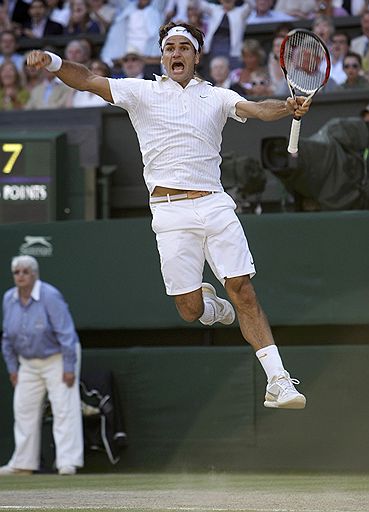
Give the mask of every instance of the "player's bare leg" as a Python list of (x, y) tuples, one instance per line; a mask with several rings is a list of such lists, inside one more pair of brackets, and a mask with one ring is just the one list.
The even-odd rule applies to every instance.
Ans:
[(294, 384), (300, 383), (295, 379), (291, 379), (289, 374), (285, 369), (281, 360), (278, 349), (275, 345), (268, 320), (257, 299), (254, 288), (248, 275), (239, 277), (227, 279), (225, 287), (230, 298), (236, 309), (240, 327), (243, 336), (250, 344), (254, 349), (259, 360), (267, 376), (268, 382), (266, 392), (264, 406), (272, 408), (282, 408), (301, 409), (305, 407), (306, 401), (305, 397), (297, 391)]
[(202, 287), (192, 292), (176, 296), (175, 301), (177, 309), (181, 317), (185, 320), (191, 322), (198, 320), (205, 325), (212, 325), (217, 322), (229, 325), (233, 323), (235, 319), (235, 312), (233, 307), (228, 300), (217, 297), (215, 288), (210, 283), (202, 283)]
[(236, 309), (239, 323), (242, 334), (246, 341), (254, 348), (255, 352), (262, 348), (274, 344), (272, 333), (267, 319), (257, 299), (255, 291), (249, 276), (234, 277), (226, 280), (225, 288), (230, 298)]
[[(282, 362), (277, 348), (274, 343), (272, 333), (267, 319), (257, 299), (254, 289), (248, 276), (226, 279), (226, 290), (236, 309), (242, 334), (245, 340), (249, 342), (254, 349), (259, 360), (267, 376), (268, 382), (264, 405), (271, 408), (283, 408), (300, 409), (305, 407), (306, 400), (304, 396), (298, 392), (294, 386), (298, 381), (291, 379)], [(178, 312), (185, 321), (192, 322), (199, 319), (204, 325), (211, 325), (217, 321), (226, 324), (231, 324), (235, 318), (233, 307), (227, 300), (217, 297), (215, 288), (207, 283), (203, 283), (202, 288), (189, 293), (175, 296), (175, 301)]]
[(175, 296), (174, 298), (177, 309), (180, 315), (185, 321), (189, 322), (193, 322), (199, 319), (203, 313), (204, 309), (204, 306), (201, 288), (200, 289), (187, 293)]

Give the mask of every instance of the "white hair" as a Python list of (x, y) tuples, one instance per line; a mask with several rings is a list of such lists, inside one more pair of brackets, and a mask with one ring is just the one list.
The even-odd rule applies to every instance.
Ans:
[(11, 265), (11, 270), (13, 271), (19, 267), (24, 268), (30, 269), (31, 270), (33, 274), (39, 275), (39, 266), (37, 261), (34, 257), (27, 255), (23, 255), (19, 256), (16, 256), (12, 258)]
[(223, 56), (216, 56), (212, 58), (209, 65), (210, 69), (215, 65), (218, 64), (222, 64), (228, 68), (229, 68), (229, 60), (227, 57)]

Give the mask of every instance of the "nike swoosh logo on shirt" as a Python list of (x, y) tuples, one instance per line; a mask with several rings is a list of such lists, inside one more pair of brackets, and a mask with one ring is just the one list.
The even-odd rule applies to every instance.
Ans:
[(204, 96), (200, 95), (200, 98), (207, 98), (209, 96)]

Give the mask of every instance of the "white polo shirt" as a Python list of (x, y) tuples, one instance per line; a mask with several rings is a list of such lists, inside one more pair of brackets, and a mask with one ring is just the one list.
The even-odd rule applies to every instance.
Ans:
[(223, 191), (220, 179), (220, 154), (223, 128), (229, 116), (241, 122), (247, 121), (238, 117), (235, 112), (235, 107), (238, 102), (247, 100), (233, 91), (213, 86), (207, 82), (195, 78), (184, 88), (168, 77), (156, 77), (156, 81), (126, 78), (122, 79), (108, 79), (114, 104), (128, 111), (132, 123), (137, 134), (144, 164), (144, 178), (150, 194), (156, 186), (189, 190)]

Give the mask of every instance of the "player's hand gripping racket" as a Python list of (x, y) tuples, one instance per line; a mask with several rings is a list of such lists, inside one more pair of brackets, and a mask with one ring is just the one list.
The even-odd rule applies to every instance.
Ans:
[[(317, 35), (310, 31), (305, 29), (292, 29), (286, 36), (281, 44), (280, 51), (280, 65), (283, 71), (293, 99), (296, 97), (296, 89), (307, 95), (306, 102), (312, 98), (327, 82), (329, 78), (331, 66), (329, 52), (326, 46), (323, 42)], [(298, 149), (298, 144), (301, 121), (300, 117), (294, 116), (291, 127), (288, 149), (289, 153), (296, 153)]]

